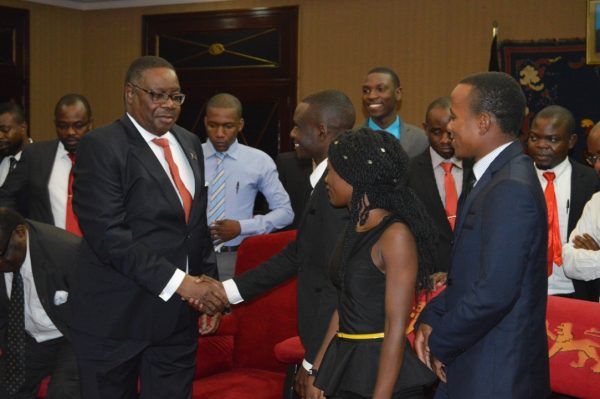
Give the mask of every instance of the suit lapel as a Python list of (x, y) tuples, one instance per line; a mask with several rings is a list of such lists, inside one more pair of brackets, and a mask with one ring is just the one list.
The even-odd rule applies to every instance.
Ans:
[(180, 211), (182, 220), (185, 220), (184, 210), (178, 195), (169, 177), (152, 150), (131, 122), (126, 114), (121, 118), (120, 122), (124, 127), (128, 135), (131, 152), (149, 172), (150, 175), (154, 178), (164, 194), (172, 209), (176, 209)]
[(426, 191), (430, 193), (427, 200), (429, 209), (433, 209), (435, 213), (435, 218), (441, 222), (440, 224), (443, 234), (449, 237), (452, 237), (452, 230), (449, 223), (447, 221), (447, 216), (438, 190), (432, 165), (431, 155), (428, 148), (418, 162), (420, 163), (419, 168), (421, 172), (421, 179)]
[(493, 161), (475, 185), (466, 198), (464, 203), (460, 211), (455, 229), (455, 237), (458, 239), (462, 230), (464, 220), (477, 196), (491, 181), (494, 174), (513, 158), (522, 153), (522, 148), (519, 142), (512, 142), (509, 146), (502, 151)]
[(44, 208), (48, 210), (50, 219), (48, 220), (53, 220), (54, 216), (51, 210), (52, 209), (50, 201), (50, 194), (48, 186), (53, 168), (56, 155), (59, 143), (59, 140), (53, 140), (53, 146), (48, 148), (50, 151), (44, 151), (39, 154), (40, 158), (40, 178), (43, 183), (43, 187), (46, 187), (42, 201), (44, 202)]

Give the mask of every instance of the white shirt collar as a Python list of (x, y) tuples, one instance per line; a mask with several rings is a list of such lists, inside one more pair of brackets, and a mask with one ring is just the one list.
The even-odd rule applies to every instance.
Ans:
[(445, 159), (430, 146), (429, 148), (432, 161), (432, 163), (433, 169), (442, 163), (444, 163), (451, 162), (453, 165), (462, 169), (462, 160), (455, 157), (454, 156), (449, 159)]
[(536, 171), (539, 177), (544, 179), (546, 179), (542, 177), (545, 172), (553, 172), (555, 173), (555, 177), (557, 178), (562, 175), (566, 170), (567, 172), (568, 167), (570, 164), (569, 158), (567, 156), (564, 160), (553, 168), (544, 170), (540, 169), (536, 166)]
[(310, 176), (309, 177), (311, 185), (313, 189), (319, 181), (323, 175), (326, 169), (327, 165), (327, 158), (326, 158), (318, 164), (314, 169)]
[(475, 163), (472, 170), (475, 178), (475, 185), (491, 164), (500, 153), (506, 148), (514, 142), (512, 141), (504, 144), (498, 147), (490, 152), (482, 158)]

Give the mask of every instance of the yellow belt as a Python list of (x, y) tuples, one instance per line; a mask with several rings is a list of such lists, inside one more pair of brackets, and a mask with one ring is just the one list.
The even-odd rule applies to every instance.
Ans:
[(379, 333), (357, 334), (352, 334), (340, 332), (337, 332), (337, 337), (346, 339), (357, 340), (366, 340), (373, 339), (384, 338), (384, 334), (383, 332)]

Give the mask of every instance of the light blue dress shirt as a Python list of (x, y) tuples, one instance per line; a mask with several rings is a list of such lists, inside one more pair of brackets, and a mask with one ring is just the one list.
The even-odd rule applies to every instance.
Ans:
[(395, 136), (399, 141), (400, 138), (402, 121), (398, 115), (394, 121), (391, 125), (384, 129), (380, 127), (374, 122), (372, 118), (369, 118), (367, 123), (369, 128), (373, 130), (382, 130), (387, 132)]
[[(238, 246), (244, 238), (249, 236), (267, 233), (287, 226), (292, 223), (294, 216), (289, 197), (279, 179), (274, 161), (263, 151), (244, 145), (235, 140), (229, 148), (223, 161), (225, 174), (225, 188), (226, 192), (225, 209), (225, 219), (236, 220), (241, 224), (241, 235), (223, 244), (226, 246)], [(216, 151), (209, 139), (203, 146), (206, 184), (210, 185), (216, 172), (217, 160)], [(253, 215), (253, 209), (256, 195), (259, 191), (264, 195), (268, 203), (270, 211), (265, 215)]]

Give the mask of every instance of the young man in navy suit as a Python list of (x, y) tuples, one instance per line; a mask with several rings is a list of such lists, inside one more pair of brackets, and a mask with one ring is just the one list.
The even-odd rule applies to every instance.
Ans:
[(487, 72), (469, 76), (462, 80), (451, 94), (451, 118), (448, 129), (453, 136), (453, 146), (458, 157), (474, 157), (472, 186), (464, 188), (459, 206), (452, 259), (446, 289), (428, 304), (419, 318), (414, 347), (421, 360), (429, 364), (442, 381), (436, 393), (436, 398), (537, 399), (550, 395), (548, 355), (545, 321), (547, 297), (547, 219), (544, 197), (531, 159), (523, 153), (517, 138), (526, 106), (525, 98), (518, 83), (506, 73)]

